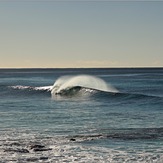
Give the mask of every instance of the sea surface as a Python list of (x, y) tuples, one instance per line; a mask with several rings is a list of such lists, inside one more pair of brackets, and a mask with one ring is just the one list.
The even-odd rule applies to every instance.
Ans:
[(57, 162), (96, 163), (94, 162), (127, 163), (163, 163), (163, 68), (117, 68), (113, 69), (95, 68), (93, 69), (0, 69), (0, 163), (19, 163), (34, 162), (53, 163)]

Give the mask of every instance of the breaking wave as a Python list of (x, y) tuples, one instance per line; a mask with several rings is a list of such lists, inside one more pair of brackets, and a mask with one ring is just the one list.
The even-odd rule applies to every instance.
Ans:
[(50, 95), (51, 93), (52, 98), (55, 99), (66, 99), (70, 97), (71, 98), (78, 98), (91, 97), (105, 100), (112, 99), (120, 101), (133, 100), (142, 100), (144, 103), (146, 100), (150, 100), (151, 102), (160, 103), (162, 104), (162, 101), (163, 97), (153, 95), (134, 93), (123, 92), (119, 92), (116, 88), (108, 84), (103, 80), (100, 78), (94, 76), (86, 75), (79, 75), (75, 76), (63, 76), (59, 78), (55, 81), (54, 85), (46, 86), (38, 86), (40, 87), (28, 86), (19, 85), (13, 86), (9, 86), (9, 88), (20, 90), (19, 94), (22, 93), (25, 95), (30, 93), (32, 95), (40, 93), (42, 94), (46, 92)]
[(77, 93), (78, 92), (82, 90), (82, 91), (87, 92), (99, 91), (108, 92), (118, 92), (118, 90), (112, 86), (107, 84), (106, 83), (105, 81), (97, 77), (92, 76), (88, 75), (79, 75), (75, 76), (63, 76), (58, 79), (54, 84), (51, 91), (52, 95), (56, 94), (65, 95), (70, 93), (71, 94)]

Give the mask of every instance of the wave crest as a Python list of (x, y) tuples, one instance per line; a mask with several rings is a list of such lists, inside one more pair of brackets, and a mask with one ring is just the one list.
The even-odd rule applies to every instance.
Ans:
[(118, 92), (118, 90), (112, 86), (107, 84), (105, 81), (100, 78), (94, 76), (86, 75), (78, 75), (76, 76), (63, 76), (58, 79), (54, 84), (51, 91), (52, 95), (58, 94), (63, 95), (61, 94), (65, 94), (69, 92), (74, 92), (74, 93), (78, 92), (82, 90), (84, 90), (88, 92), (96, 91), (113, 92)]

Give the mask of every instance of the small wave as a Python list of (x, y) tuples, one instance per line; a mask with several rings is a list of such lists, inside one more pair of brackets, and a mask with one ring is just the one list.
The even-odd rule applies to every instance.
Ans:
[(128, 141), (129, 140), (162, 140), (163, 138), (163, 128), (127, 128), (125, 129), (104, 129), (104, 132), (101, 128), (100, 133), (101, 134), (95, 134), (75, 135), (69, 140), (81, 142), (93, 140), (104, 139), (116, 139)]
[(137, 100), (144, 99), (157, 99), (162, 100), (163, 98), (160, 96), (153, 95), (149, 95), (144, 93), (145, 94), (137, 93), (131, 93), (123, 92), (119, 92), (115, 94), (118, 96), (116, 97), (122, 97), (128, 99), (133, 99)]

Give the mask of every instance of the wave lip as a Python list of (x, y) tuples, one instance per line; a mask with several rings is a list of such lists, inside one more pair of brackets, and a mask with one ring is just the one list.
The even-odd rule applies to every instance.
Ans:
[(74, 91), (84, 89), (88, 91), (89, 90), (90, 92), (94, 90), (98, 91), (111, 92), (118, 92), (118, 90), (112, 86), (107, 84), (105, 81), (100, 78), (94, 76), (88, 75), (79, 75), (75, 76), (63, 76), (58, 79), (54, 84), (51, 91), (52, 95), (59, 94), (61, 95), (68, 91), (72, 90)]

